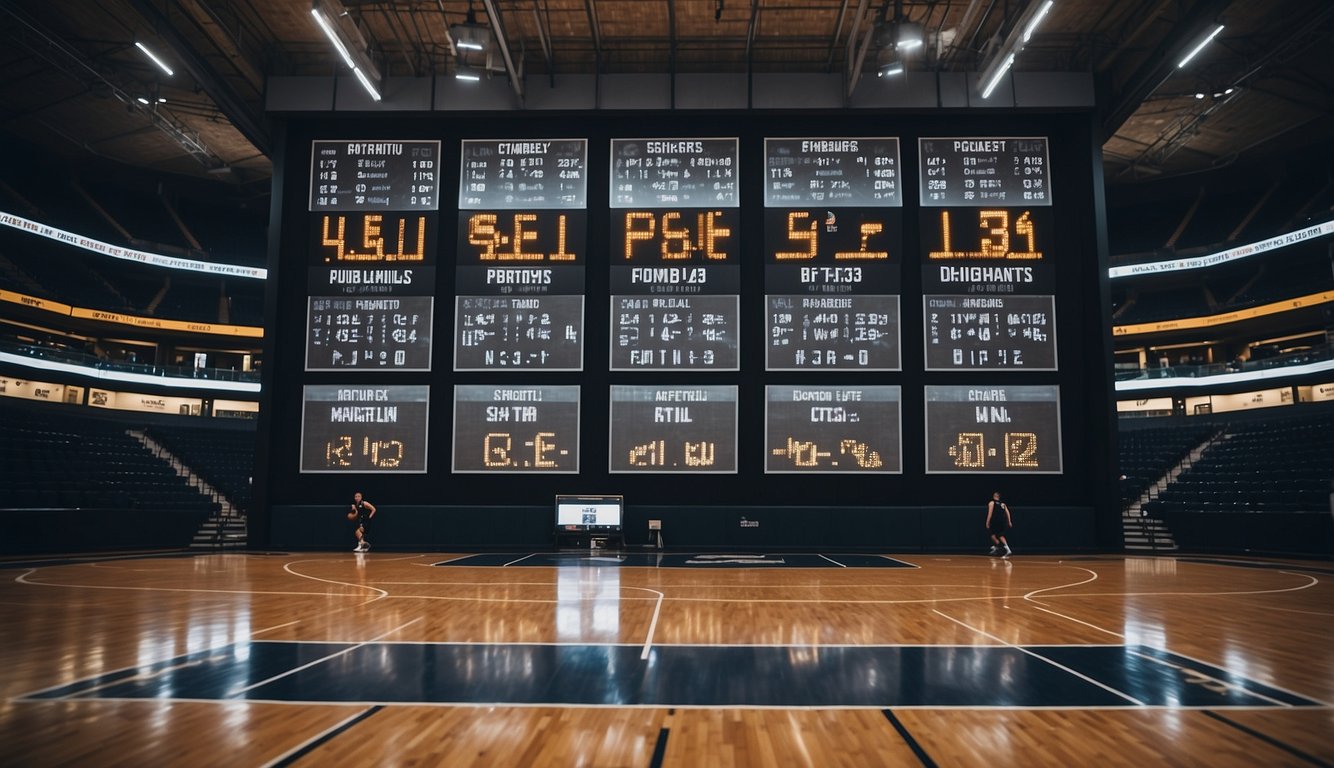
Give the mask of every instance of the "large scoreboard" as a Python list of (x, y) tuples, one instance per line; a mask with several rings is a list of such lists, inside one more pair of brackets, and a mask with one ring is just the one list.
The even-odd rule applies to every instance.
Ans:
[(1111, 400), (1102, 311), (1095, 156), (1088, 114), (742, 114), (559, 116), (364, 116), (290, 121), (287, 132), (272, 321), (276, 354), (266, 359), (269, 504), (297, 504), (325, 494), (330, 472), (395, 503), (447, 507), (544, 504), (556, 493), (617, 493), (630, 502), (682, 506), (916, 506), (980, 504), (996, 486), (1032, 504), (1087, 506), (1090, 490), (1111, 486), (1102, 424)]

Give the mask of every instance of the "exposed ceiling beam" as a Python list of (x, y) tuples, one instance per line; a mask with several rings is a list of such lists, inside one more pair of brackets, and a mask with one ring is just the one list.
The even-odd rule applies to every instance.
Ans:
[(1105, 112), (1102, 122), (1102, 137), (1112, 136), (1138, 108), (1144, 100), (1175, 74), (1179, 60), (1207, 31), (1206, 24), (1213, 21), (1231, 4), (1232, 0), (1199, 0), (1188, 13), (1177, 21), (1169, 35), (1160, 44), (1154, 52), (1128, 81), (1129, 85), (1111, 99), (1112, 106)]
[(482, 0), (497, 46), (500, 50), (509, 80), (520, 104), (524, 102), (524, 93), (523, 84), (514, 63), (498, 9), (495, 0)]
[(271, 149), (271, 140), (262, 114), (243, 99), (224, 78), (220, 77), (207, 61), (196, 51), (192, 41), (186, 39), (151, 0), (126, 0), (150, 25), (172, 51), (184, 68), (217, 105), (230, 122), (258, 149), (267, 155)]

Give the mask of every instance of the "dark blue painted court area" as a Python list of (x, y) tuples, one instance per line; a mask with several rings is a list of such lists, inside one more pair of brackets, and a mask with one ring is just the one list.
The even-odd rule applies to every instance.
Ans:
[(562, 553), (492, 553), (472, 555), (433, 564), (441, 566), (486, 567), (557, 567), (566, 566), (680, 568), (914, 568), (918, 566), (882, 555), (850, 554), (824, 555), (820, 554), (700, 553), (695, 554), (566, 552)]
[(1256, 707), (1323, 706), (1320, 702), (1270, 687), (1213, 666), (1145, 646), (843, 646), (656, 646), (642, 659), (642, 645), (483, 645), (479, 644), (251, 642), (175, 658), (155, 665), (115, 672), (26, 696), (30, 699), (181, 699), (351, 703), (512, 704), (778, 707)]

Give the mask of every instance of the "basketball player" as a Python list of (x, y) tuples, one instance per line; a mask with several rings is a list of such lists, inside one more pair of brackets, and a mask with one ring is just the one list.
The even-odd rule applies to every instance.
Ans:
[(366, 536), (366, 522), (373, 518), (376, 512), (376, 507), (368, 501), (364, 500), (361, 492), (355, 492), (350, 512), (355, 515), (355, 536), (359, 542), (353, 552), (369, 552), (370, 546)]
[(987, 506), (986, 525), (993, 545), (990, 550), (991, 555), (999, 555), (1008, 558), (1011, 553), (1005, 534), (1012, 526), (1012, 520), (1009, 508), (1001, 499), (1000, 491), (995, 491)]

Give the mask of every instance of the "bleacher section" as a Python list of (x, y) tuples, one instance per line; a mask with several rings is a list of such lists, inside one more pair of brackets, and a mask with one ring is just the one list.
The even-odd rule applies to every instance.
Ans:
[(196, 427), (153, 425), (145, 431), (209, 483), (218, 489), (242, 512), (248, 511), (251, 503), (251, 479), (253, 472), (255, 445), (255, 432), (224, 430)]
[(1143, 506), (1146, 515), (1165, 520), (1182, 549), (1234, 551), (1245, 550), (1332, 554), (1334, 550), (1334, 527), (1330, 507), (1331, 481), (1334, 477), (1334, 412), (1324, 408), (1316, 413), (1257, 421), (1237, 421), (1226, 426), (1226, 434), (1212, 445), (1157, 497)]
[(1183, 460), (1192, 449), (1200, 445), (1214, 433), (1214, 425), (1207, 423), (1127, 430), (1123, 428), (1119, 435), (1119, 463), (1122, 478), (1120, 482), (1121, 501), (1123, 507), (1136, 500), (1152, 485)]
[(6, 405), (0, 406), (5, 425), (0, 443), (0, 461), (6, 470), (0, 477), (0, 496), (8, 507), (65, 508), (87, 507), (129, 511), (142, 510), (176, 510), (188, 514), (207, 514), (217, 507), (186, 484), (169, 465), (153, 456), (143, 445), (125, 432), (131, 425), (64, 413), (54, 409), (33, 410)]

